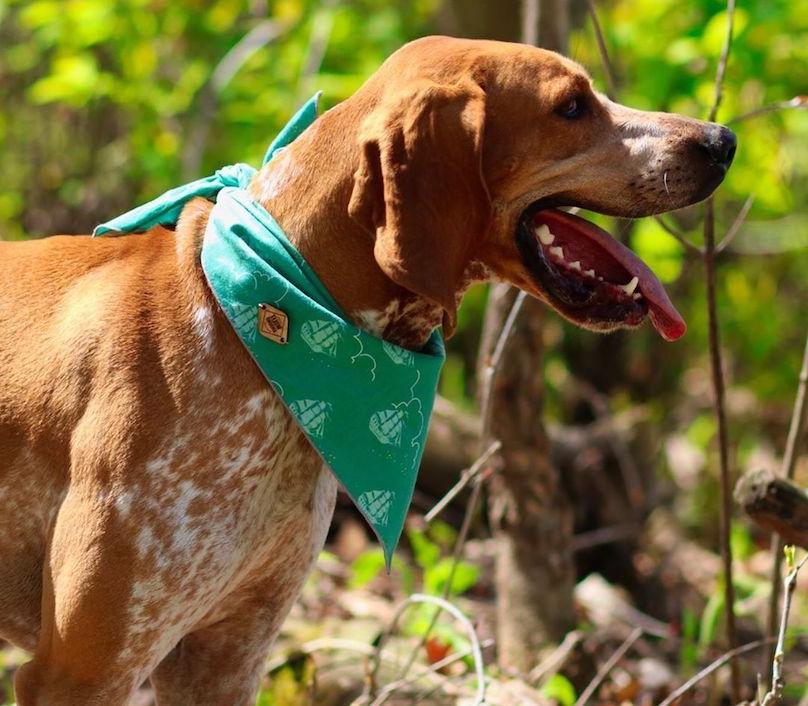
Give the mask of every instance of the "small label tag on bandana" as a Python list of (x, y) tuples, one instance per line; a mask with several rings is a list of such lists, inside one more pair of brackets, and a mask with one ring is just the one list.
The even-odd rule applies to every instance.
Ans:
[(280, 344), (286, 344), (288, 341), (288, 317), (286, 313), (281, 310), (266, 303), (258, 304), (259, 311), (258, 322), (259, 332), (266, 338)]

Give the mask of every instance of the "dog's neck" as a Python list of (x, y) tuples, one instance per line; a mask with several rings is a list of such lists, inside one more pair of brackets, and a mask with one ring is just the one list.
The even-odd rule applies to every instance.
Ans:
[[(349, 217), (348, 208), (358, 158), (356, 132), (359, 126), (352, 120), (358, 111), (344, 109), (342, 104), (324, 114), (302, 135), (260, 170), (250, 186), (250, 192), (273, 216), (322, 281), (339, 305), (357, 325), (371, 333), (411, 349), (422, 348), (433, 330), (442, 323), (443, 308), (397, 285), (382, 272), (373, 256), (374, 238)], [(328, 129), (331, 120), (338, 124), (340, 129)]]

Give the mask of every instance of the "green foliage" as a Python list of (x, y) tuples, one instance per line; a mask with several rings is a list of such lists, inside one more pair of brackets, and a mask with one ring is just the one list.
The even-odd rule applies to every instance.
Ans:
[(276, 670), (272, 674), (269, 686), (261, 691), (256, 701), (256, 706), (306, 706), (312, 702), (312, 691), (315, 680), (316, 668), (313, 660), (308, 657), (298, 661), (300, 663), (286, 665)]
[[(374, 548), (363, 552), (351, 565), (349, 574), (348, 587), (352, 589), (362, 588), (381, 574), (385, 569), (385, 560), (382, 550)], [(409, 593), (414, 590), (415, 582), (414, 574), (409, 565), (397, 554), (393, 556), (392, 571), (396, 572), (403, 590)]]
[[(8, 0), (0, 17), (0, 80), (5, 90), (0, 122), (0, 233), (7, 237), (91, 228), (93, 224), (181, 182), (236, 161), (258, 162), (272, 137), (299, 104), (317, 89), (323, 89), (326, 108), (350, 95), (387, 55), (410, 38), (423, 33), (435, 3), (423, 0), (402, 6), (377, 0), (357, 0), (332, 7), (313, 0), (275, 0), (265, 4), (248, 0), (174, 0)], [(210, 80), (223, 58), (246, 34), (270, 17), (284, 28), (279, 38), (250, 54), (228, 82), (213, 91)], [(322, 33), (328, 43), (320, 67), (306, 68), (314, 33)], [(201, 163), (189, 173), (190, 152), (201, 152)], [(60, 208), (44, 209), (37, 202), (56, 200)], [(197, 142), (201, 122), (207, 127), (203, 145)], [(214, 110), (208, 115), (205, 106), (212, 96)]]
[(423, 591), (433, 595), (443, 595), (450, 577), (452, 582), (449, 591), (449, 596), (460, 595), (473, 587), (479, 578), (479, 567), (460, 560), (452, 573), (453, 560), (450, 556), (442, 557), (441, 545), (446, 546), (454, 543), (454, 532), (449, 525), (437, 521), (426, 531), (408, 528), (407, 536), (414, 554), (415, 561), (423, 573)]
[(700, 628), (700, 622), (698, 617), (693, 611), (688, 608), (684, 608), (682, 612), (681, 625), (681, 631), (682, 635), (679, 651), (679, 668), (684, 677), (693, 673), (698, 663), (700, 650), (698, 644), (698, 639)]
[(577, 694), (574, 685), (562, 674), (556, 673), (551, 676), (541, 690), (543, 696), (556, 702), (561, 706), (573, 706), (577, 698)]

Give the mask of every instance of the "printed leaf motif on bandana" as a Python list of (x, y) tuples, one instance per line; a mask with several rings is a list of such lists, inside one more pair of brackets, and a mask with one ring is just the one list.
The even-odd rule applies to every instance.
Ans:
[(410, 367), (414, 365), (415, 358), (414, 353), (410, 351), (390, 343), (387, 341), (382, 341), (382, 347), (385, 352), (395, 364)]
[(308, 399), (304, 399), (291, 402), (289, 406), (292, 412), (309, 435), (318, 438), (322, 437), (331, 406), (328, 402)]
[(357, 500), (360, 509), (367, 514), (374, 524), (381, 526), (386, 526), (388, 521), (389, 510), (395, 495), (395, 491), (385, 490), (374, 490), (363, 493)]
[(339, 332), (339, 327), (336, 323), (322, 320), (313, 320), (304, 322), (301, 328), (301, 337), (314, 352), (320, 353), (331, 357), (335, 357), (337, 353), (337, 346), (340, 337)]
[(232, 322), (238, 333), (241, 338), (249, 343), (253, 343), (255, 339), (257, 328), (258, 309), (256, 305), (252, 304), (245, 304), (238, 302), (231, 302), (230, 309), (232, 313)]
[(402, 434), (407, 414), (405, 406), (397, 408), (378, 411), (371, 416), (369, 424), (369, 429), (382, 444), (386, 444), (398, 447), (401, 446)]

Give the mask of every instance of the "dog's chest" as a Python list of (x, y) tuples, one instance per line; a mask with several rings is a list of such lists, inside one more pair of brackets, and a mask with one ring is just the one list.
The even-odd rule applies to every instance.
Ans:
[(153, 601), (170, 599), (172, 606), (162, 605), (160, 623), (173, 622), (178, 633), (222, 617), (244, 589), (265, 585), (274, 602), (287, 603), (296, 593), (323, 544), (332, 515), (337, 483), (272, 389), (265, 382), (244, 386), (242, 394), (234, 394), (232, 377), (213, 376), (201, 381), (207, 386), (196, 415), (178, 418), (169, 441), (154, 452), (145, 465), (142, 483), (120, 499), (119, 507), (137, 515), (135, 550), (139, 578), (132, 587), (131, 616), (137, 630), (148, 629), (154, 617)]

